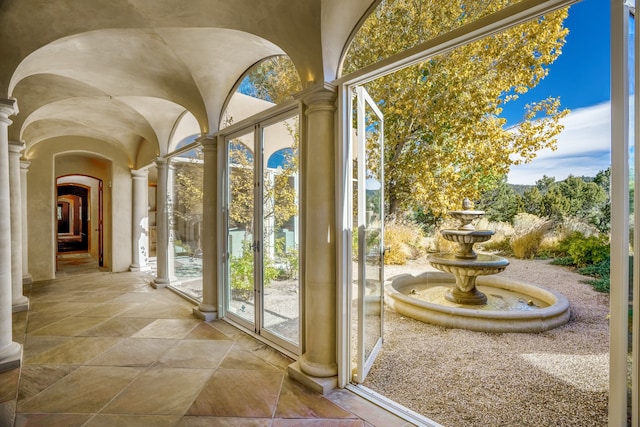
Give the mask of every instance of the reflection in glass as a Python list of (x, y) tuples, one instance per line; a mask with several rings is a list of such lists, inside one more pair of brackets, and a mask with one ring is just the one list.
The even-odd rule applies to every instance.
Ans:
[(234, 314), (254, 324), (255, 310), (254, 273), (254, 255), (256, 247), (253, 228), (254, 208), (254, 175), (253, 132), (244, 135), (233, 139), (228, 143), (228, 210), (228, 243), (229, 265), (228, 272), (229, 296), (227, 300), (227, 312)]
[(264, 328), (293, 343), (299, 343), (299, 264), (298, 249), (299, 245), (298, 168), (298, 116), (263, 128), (263, 204), (262, 208), (263, 238), (263, 316), (262, 323)]
[(198, 147), (177, 157), (172, 158), (173, 174), (173, 183), (172, 216), (170, 222), (171, 231), (170, 232), (174, 255), (173, 260), (173, 269), (174, 279), (171, 283), (173, 287), (200, 301), (202, 300), (202, 262), (203, 256), (201, 242), (203, 203), (203, 179), (204, 165), (202, 148)]

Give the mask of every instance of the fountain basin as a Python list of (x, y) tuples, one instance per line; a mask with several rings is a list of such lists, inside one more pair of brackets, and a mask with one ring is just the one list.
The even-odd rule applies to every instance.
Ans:
[[(478, 277), (476, 285), (489, 299), (486, 306), (458, 304), (445, 300), (444, 294), (455, 286), (455, 278), (448, 274), (439, 272), (427, 272), (416, 276), (405, 274), (396, 276), (385, 282), (386, 303), (398, 313), (424, 322), (445, 327), (487, 332), (543, 332), (565, 324), (570, 318), (569, 302), (566, 297), (553, 291), (513, 279), (498, 277)], [(431, 300), (423, 300), (413, 296), (412, 292), (416, 294), (433, 294)], [(518, 303), (509, 307), (503, 306), (502, 301), (515, 298)]]

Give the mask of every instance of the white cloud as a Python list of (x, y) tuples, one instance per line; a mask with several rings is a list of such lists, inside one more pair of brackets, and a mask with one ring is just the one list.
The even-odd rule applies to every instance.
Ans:
[(544, 175), (554, 177), (558, 180), (564, 180), (568, 175), (581, 176), (595, 176), (597, 172), (610, 166), (610, 101), (589, 107), (573, 110), (560, 122), (566, 127), (557, 138), (557, 150), (544, 149), (540, 151), (535, 159), (531, 163), (512, 167), (508, 177), (508, 182), (515, 184), (533, 184)]

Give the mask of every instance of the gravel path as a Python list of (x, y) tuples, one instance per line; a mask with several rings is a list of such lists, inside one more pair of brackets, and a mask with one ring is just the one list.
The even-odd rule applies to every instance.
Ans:
[[(530, 261), (510, 260), (511, 264), (501, 275), (535, 283), (564, 294), (570, 300), (571, 318), (567, 325), (542, 333), (483, 333), (433, 326), (402, 316), (387, 308), (385, 312), (385, 330), (383, 347), (364, 385), (417, 412), (447, 427), (494, 426), (605, 426), (607, 422), (608, 372), (608, 322), (609, 296), (593, 291), (590, 285), (583, 283), (584, 277), (563, 267), (550, 265), (548, 261), (534, 260)], [(417, 274), (431, 269), (424, 259), (402, 266), (386, 266), (386, 278), (401, 273)]]

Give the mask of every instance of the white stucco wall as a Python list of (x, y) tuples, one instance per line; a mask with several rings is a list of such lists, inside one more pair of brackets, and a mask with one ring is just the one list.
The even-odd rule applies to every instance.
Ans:
[(55, 138), (28, 148), (25, 155), (31, 162), (28, 175), (27, 208), (29, 212), (28, 220), (29, 234), (29, 270), (35, 281), (55, 278), (57, 239), (56, 240), (57, 226), (55, 219), (56, 203), (56, 177), (66, 175), (88, 175), (102, 180), (104, 184), (103, 200), (104, 204), (104, 266), (115, 272), (126, 271), (131, 263), (131, 176), (127, 158), (115, 148), (96, 140), (81, 138)]

